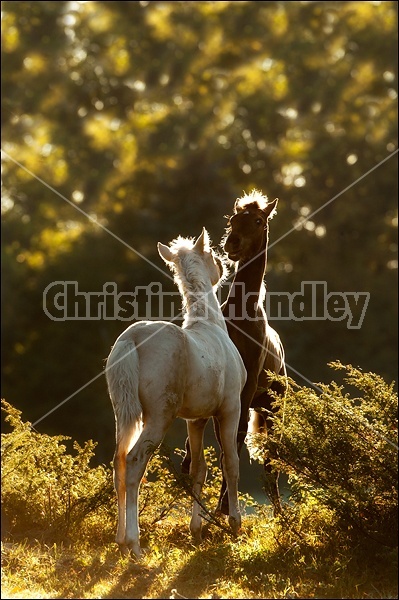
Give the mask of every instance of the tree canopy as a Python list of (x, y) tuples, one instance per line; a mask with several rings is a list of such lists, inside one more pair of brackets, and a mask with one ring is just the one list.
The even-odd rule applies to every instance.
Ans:
[[(175, 289), (157, 255), (156, 241), (168, 242), (178, 235), (197, 236), (205, 225), (215, 244), (219, 243), (236, 198), (254, 188), (279, 199), (278, 214), (270, 224), (267, 283), (268, 292), (300, 293), (302, 282), (326, 282), (327, 292), (370, 293), (370, 298), (360, 327), (348, 327), (348, 320), (310, 320), (298, 309), (300, 318), (270, 321), (282, 337), (291, 376), (298, 381), (320, 381), (328, 374), (327, 362), (338, 359), (381, 374), (390, 380), (396, 377), (397, 204), (397, 2), (267, 2), (261, 1), (95, 2), (21, 2), (2, 2), (3, 280), (3, 395), (33, 422), (70, 397), (41, 424), (46, 432), (98, 439), (101, 455), (110, 459), (113, 445), (113, 415), (101, 373), (112, 343), (128, 323), (116, 320), (51, 320), (43, 309), (43, 293), (52, 282), (78, 282), (80, 291), (100, 292), (106, 282), (114, 282), (122, 294), (158, 281), (167, 292)], [(317, 296), (318, 312), (326, 298)]]

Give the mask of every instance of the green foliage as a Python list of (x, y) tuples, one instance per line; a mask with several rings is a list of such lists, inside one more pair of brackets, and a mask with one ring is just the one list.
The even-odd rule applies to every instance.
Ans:
[[(6, 415), (6, 420), (12, 428), (12, 433), (2, 434), (2, 516), (4, 520), (4, 536), (13, 538), (34, 537), (48, 541), (86, 539), (110, 541), (115, 535), (117, 509), (111, 469), (102, 465), (95, 467), (89, 466), (94, 453), (95, 444), (90, 440), (82, 447), (73, 442), (74, 454), (69, 453), (63, 442), (69, 440), (64, 436), (51, 436), (36, 432), (29, 422), (22, 422), (21, 412), (3, 400), (2, 408)], [(188, 518), (192, 505), (189, 477), (182, 476), (175, 464), (179, 451), (173, 452), (164, 445), (153, 454), (140, 486), (139, 507), (140, 524), (144, 538), (151, 540), (157, 537), (157, 529), (153, 526), (167, 519), (175, 519), (184, 524), (186, 537), (188, 536)], [(214, 521), (211, 514), (216, 508), (221, 482), (221, 474), (214, 449), (206, 448), (205, 455), (208, 467), (207, 481), (201, 498), (205, 517)], [(254, 504), (249, 496), (242, 494), (240, 498), (241, 503)]]
[[(361, 329), (348, 329), (346, 321), (287, 320), (274, 323), (285, 345), (288, 362), (312, 380), (325, 380), (326, 363), (337, 357), (392, 379), (396, 374), (397, 236), (397, 166), (393, 154), (397, 146), (397, 2), (344, 2), (6, 2), (2, 2), (2, 109), (3, 189), (2, 198), (3, 268), (3, 394), (33, 422), (100, 372), (111, 345), (126, 324), (118, 321), (52, 321), (43, 313), (43, 291), (52, 281), (78, 281), (80, 291), (99, 292), (107, 281), (117, 282), (119, 292), (133, 292), (135, 287), (160, 280), (167, 292), (176, 288), (136, 254), (87, 218), (85, 213), (161, 268), (155, 245), (182, 235), (196, 235), (204, 225), (218, 244), (236, 197), (256, 186), (271, 198), (280, 197), (278, 215), (270, 229), (270, 243), (280, 240), (269, 252), (268, 290), (298, 293), (302, 281), (327, 281), (329, 291), (370, 291), (370, 301)], [(113, 417), (102, 380), (95, 380), (76, 397), (46, 418), (46, 433), (67, 434), (80, 441), (96, 439), (98, 462), (110, 462), (113, 450)]]
[(291, 380), (285, 401), (275, 399), (276, 411), (273, 434), (253, 434), (251, 441), (252, 456), (262, 460), (268, 455), (276, 469), (289, 474), (293, 500), (296, 507), (311, 506), (324, 507), (330, 515), (325, 521), (326, 528), (344, 540), (355, 542), (369, 538), (381, 544), (393, 547), (397, 545), (398, 524), (397, 447), (397, 395), (394, 391), (394, 384), (388, 385), (379, 375), (364, 372), (349, 365), (345, 367), (340, 362), (330, 363), (334, 369), (346, 370), (345, 382), (357, 393), (353, 397), (334, 381), (327, 385), (320, 383), (316, 386), (317, 390), (298, 386)]
[(92, 534), (93, 527), (99, 533), (99, 520), (104, 531), (110, 526), (113, 490), (110, 470), (101, 465), (91, 469), (89, 464), (94, 454), (95, 443), (88, 441), (82, 448), (77, 442), (73, 443), (74, 454), (68, 453), (66, 445), (62, 443), (70, 438), (63, 436), (51, 436), (34, 431), (30, 423), (21, 421), (21, 412), (3, 400), (2, 407), (6, 414), (6, 420), (13, 428), (12, 433), (2, 434), (2, 517), (4, 521), (4, 534), (18, 537), (35, 536), (41, 539), (66, 539), (81, 533), (83, 520)]
[[(200, 547), (193, 546), (188, 527), (191, 499), (187, 491), (188, 480), (178, 475), (175, 454), (164, 446), (154, 454), (141, 485), (140, 502), (140, 521), (143, 545), (149, 549), (138, 564), (120, 556), (113, 541), (116, 525), (116, 502), (109, 468), (88, 466), (94, 445), (75, 446), (73, 457), (67, 452), (63, 437), (38, 434), (9, 403), (2, 402), (12, 432), (2, 436), (3, 466), (2, 508), (6, 526), (3, 530), (3, 593), (21, 597), (79, 597), (83, 598), (172, 597), (280, 598), (285, 597), (354, 598), (388, 598), (397, 596), (397, 547), (395, 454), (396, 396), (381, 377), (346, 366), (346, 382), (357, 391), (354, 399), (334, 382), (328, 385), (319, 384), (319, 395), (309, 388), (290, 385), (284, 408), (276, 402), (275, 433), (268, 438), (258, 435), (252, 438), (253, 454), (262, 459), (266, 452), (272, 455), (274, 465), (291, 474), (293, 494), (279, 518), (273, 518), (270, 506), (258, 506), (254, 515), (244, 516), (242, 530), (237, 538), (227, 535), (222, 528), (210, 523)], [(203, 499), (207, 509), (214, 510), (220, 483), (220, 474), (214, 450), (207, 448), (208, 480)], [(241, 505), (252, 504), (242, 496)], [(342, 369), (341, 363), (335, 363), (333, 368)]]

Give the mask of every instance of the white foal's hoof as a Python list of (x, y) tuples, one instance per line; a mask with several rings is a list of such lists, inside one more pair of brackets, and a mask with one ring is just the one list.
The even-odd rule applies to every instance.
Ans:
[(142, 554), (141, 551), (139, 544), (135, 543), (131, 543), (133, 544), (128, 544), (128, 546), (130, 553), (131, 556), (137, 558), (135, 559), (140, 559)]
[(202, 535), (201, 531), (195, 531), (197, 532), (192, 532), (193, 544), (197, 546), (201, 544), (202, 542)]
[(229, 524), (232, 530), (234, 536), (238, 536), (237, 535), (241, 527), (241, 519), (236, 519), (235, 517), (231, 516), (229, 518)]

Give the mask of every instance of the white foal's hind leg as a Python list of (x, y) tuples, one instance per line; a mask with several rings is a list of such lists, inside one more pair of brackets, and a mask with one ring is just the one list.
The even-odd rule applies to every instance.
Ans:
[(238, 501), (239, 458), (237, 448), (237, 420), (234, 415), (223, 415), (223, 419), (219, 419), (221, 443), (223, 450), (223, 457), (222, 462), (223, 473), (226, 481), (229, 506), (229, 523), (234, 534), (237, 534), (241, 526), (241, 518)]
[(117, 446), (113, 459), (114, 485), (117, 494), (118, 514), (118, 523), (115, 541), (121, 548), (124, 544), (125, 540), (126, 516), (126, 452), (120, 451)]
[[(144, 427), (137, 441), (127, 456), (126, 461), (126, 531), (125, 542), (128, 548), (139, 558), (141, 554), (139, 539), (139, 513), (138, 509), (139, 489), (141, 481), (148, 463), (154, 452), (162, 441), (169, 426), (175, 417), (170, 415), (167, 419), (163, 419), (162, 422), (144, 421)], [(162, 400), (160, 405), (160, 414), (162, 414)], [(158, 413), (157, 417), (159, 420), (160, 416)]]
[[(206, 478), (207, 470), (203, 446), (203, 433), (208, 419), (199, 419), (194, 421), (187, 421), (187, 425), (191, 454), (190, 475), (192, 482), (192, 490), (196, 497), (200, 496), (202, 488)], [(198, 502), (194, 498), (192, 512), (192, 517), (190, 523), (190, 530), (196, 544), (199, 544), (202, 540), (201, 530), (202, 528), (202, 521), (200, 513), (201, 508)]]
[(115, 540), (122, 550), (125, 543), (126, 519), (126, 457), (134, 435), (135, 426), (125, 424), (122, 428), (117, 421), (116, 428), (116, 447), (113, 460), (114, 484), (117, 496), (118, 510), (118, 526)]

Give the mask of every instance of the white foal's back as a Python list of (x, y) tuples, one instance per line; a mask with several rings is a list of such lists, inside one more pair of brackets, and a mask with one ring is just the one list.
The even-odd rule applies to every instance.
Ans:
[(241, 356), (229, 337), (227, 331), (210, 322), (198, 322), (189, 328), (183, 330), (185, 335), (187, 358), (190, 367), (187, 372), (187, 380), (183, 404), (178, 416), (187, 419), (191, 419), (216, 416), (228, 408), (226, 404), (231, 403), (231, 398), (235, 396), (237, 389), (242, 389), (246, 380), (246, 372)]
[(184, 329), (170, 322), (161, 322), (142, 321), (129, 326), (117, 339), (115, 346), (120, 342), (131, 342), (135, 348), (138, 356), (139, 374), (138, 388), (143, 412), (149, 411), (160, 395), (168, 395), (171, 410), (177, 416), (185, 419), (208, 418), (215, 416), (227, 409), (227, 404), (245, 384), (246, 372), (240, 355), (224, 329), (208, 321), (199, 321), (188, 328)]

